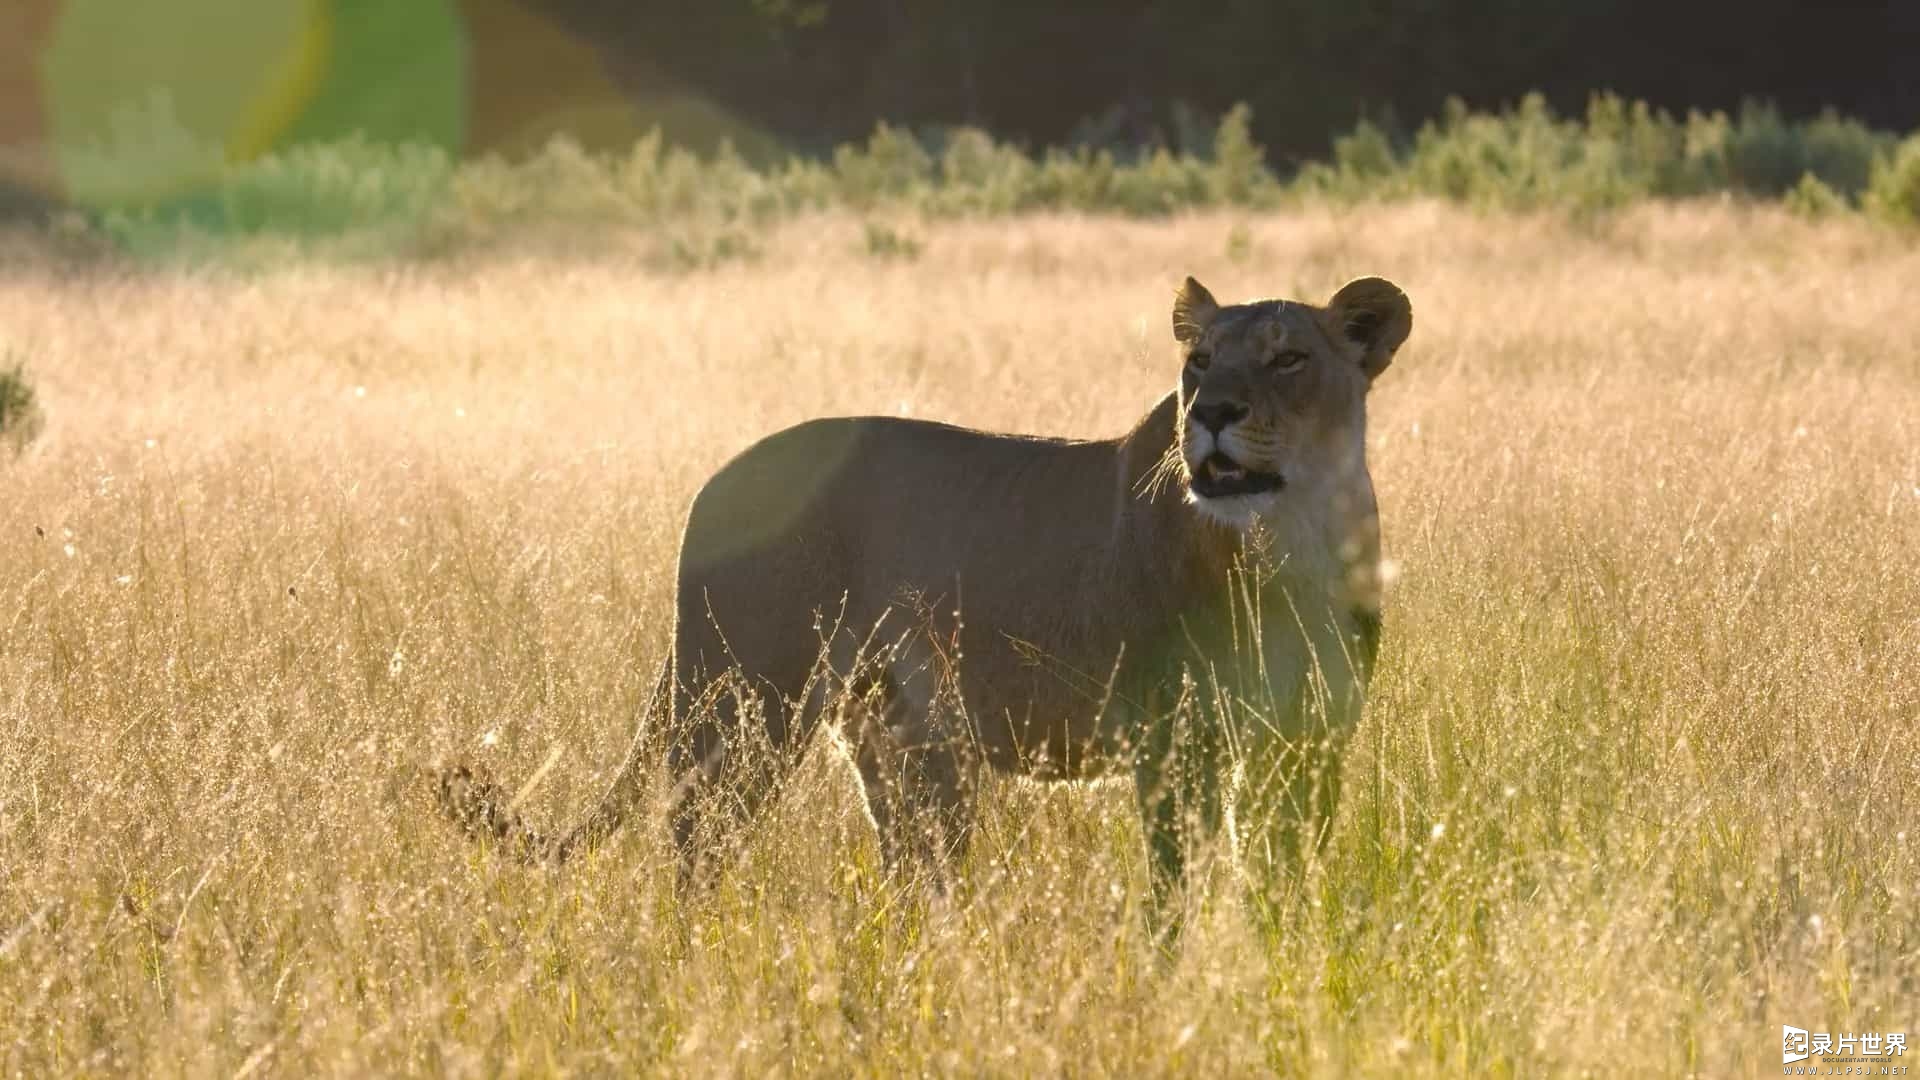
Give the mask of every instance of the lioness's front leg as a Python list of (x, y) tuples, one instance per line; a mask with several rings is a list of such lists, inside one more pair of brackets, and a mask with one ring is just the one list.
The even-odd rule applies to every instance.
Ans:
[(1329, 837), (1338, 803), (1345, 733), (1321, 731), (1289, 739), (1274, 735), (1256, 740), (1241, 760), (1240, 788), (1233, 803), (1234, 846), (1246, 880), (1248, 898), (1263, 925), (1271, 925), (1287, 883), (1297, 881)]
[(1170, 947), (1183, 928), (1185, 899), (1182, 894), (1190, 849), (1217, 834), (1222, 811), (1220, 766), (1224, 763), (1220, 738), (1206, 714), (1187, 695), (1169, 695), (1171, 704), (1149, 703), (1150, 715), (1142, 718), (1143, 739), (1133, 750), (1135, 792), (1149, 856), (1149, 925), (1164, 946)]

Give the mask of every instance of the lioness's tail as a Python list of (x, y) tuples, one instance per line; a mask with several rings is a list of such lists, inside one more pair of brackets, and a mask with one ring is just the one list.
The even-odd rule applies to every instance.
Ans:
[(671, 709), (667, 694), (672, 660), (664, 661), (625, 758), (603, 797), (585, 819), (563, 834), (544, 834), (530, 826), (518, 809), (520, 798), (461, 764), (440, 770), (436, 794), (441, 810), (473, 839), (486, 838), (512, 848), (521, 861), (563, 863), (579, 850), (592, 851), (620, 828), (632, 806), (638, 801), (646, 763), (656, 758), (664, 724), (657, 722), (661, 708)]

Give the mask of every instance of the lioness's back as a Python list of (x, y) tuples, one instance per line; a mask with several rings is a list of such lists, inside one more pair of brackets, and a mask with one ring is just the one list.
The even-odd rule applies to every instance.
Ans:
[[(1114, 441), (1085, 442), (991, 434), (939, 423), (884, 416), (813, 420), (766, 437), (730, 461), (702, 488), (690, 511), (682, 549), (678, 588), (684, 669), (711, 672), (733, 664), (792, 693), (818, 654), (817, 616), (864, 634), (889, 606), (928, 606), (947, 616), (959, 610), (970, 629), (998, 637), (1041, 633), (1035, 619), (1069, 606), (1083, 590), (1114, 586), (1110, 572), (1086, 554), (1099, 549), (1111, 531), (1115, 504), (1125, 490)], [(967, 582), (983, 583), (970, 603)]]
[[(967, 570), (965, 554), (989, 539), (1002, 546), (1028, 528), (1058, 535), (1063, 529), (1103, 531), (1103, 515), (1114, 497), (1111, 483), (1087, 484), (1089, 465), (1106, 481), (1114, 444), (992, 434), (935, 422), (886, 417), (851, 417), (810, 421), (768, 436), (735, 457), (703, 487), (690, 510), (682, 562), (684, 571), (784, 548), (812, 549), (813, 560), (831, 554), (854, 558), (842, 572), (899, 573), (898, 554), (917, 564), (937, 563), (944, 553), (957, 573)], [(1011, 567), (1002, 561), (989, 569), (1003, 576)], [(843, 588), (861, 584), (843, 576), (835, 583)], [(920, 545), (904, 551), (900, 541), (911, 538)]]

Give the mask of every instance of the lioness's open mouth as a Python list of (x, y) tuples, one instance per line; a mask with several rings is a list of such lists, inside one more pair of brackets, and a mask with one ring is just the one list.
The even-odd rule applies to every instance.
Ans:
[(1219, 498), (1254, 494), (1279, 490), (1284, 486), (1284, 478), (1278, 474), (1247, 469), (1220, 451), (1215, 451), (1193, 470), (1189, 487), (1195, 495), (1205, 498)]

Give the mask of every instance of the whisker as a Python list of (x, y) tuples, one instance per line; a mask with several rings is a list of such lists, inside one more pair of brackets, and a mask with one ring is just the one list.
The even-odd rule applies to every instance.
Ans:
[(1147, 471), (1135, 485), (1135, 492), (1150, 501), (1158, 497), (1168, 484), (1176, 480), (1182, 465), (1182, 447), (1177, 443), (1169, 446), (1152, 468)]

